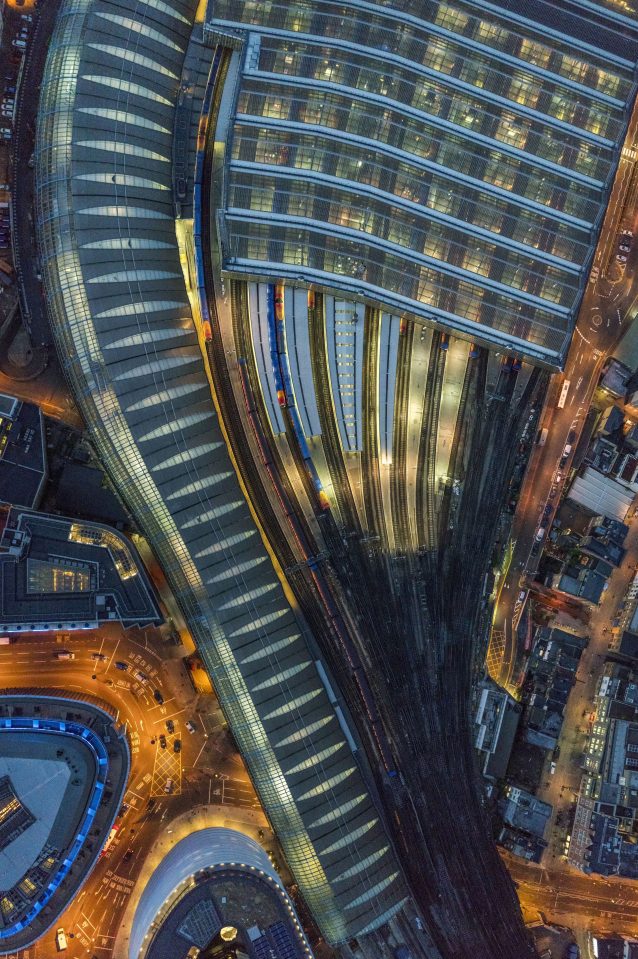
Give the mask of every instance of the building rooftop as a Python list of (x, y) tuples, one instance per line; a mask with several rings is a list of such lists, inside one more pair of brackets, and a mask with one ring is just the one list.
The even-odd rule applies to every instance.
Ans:
[(36, 940), (56, 921), (93, 866), (117, 814), (128, 777), (130, 760), (128, 745), (107, 709), (75, 699), (21, 693), (0, 695), (0, 953), (22, 950)]
[(129, 959), (185, 959), (192, 948), (201, 950), (203, 956), (219, 959), (226, 955), (219, 940), (220, 932), (226, 926), (236, 930), (236, 938), (229, 940), (249, 959), (313, 959), (291, 901), (265, 851), (256, 841), (233, 829), (213, 827), (189, 833), (168, 852), (146, 884), (135, 912), (129, 945)]
[(263, 4), (219, 0), (209, 5), (208, 31), (244, 42), (245, 55), (230, 73), (240, 90), (227, 130), (219, 130), (216, 139), (232, 141), (221, 233), (225, 269), (236, 276), (280, 276), (371, 299), (394, 311), (412, 313), (475, 338), (555, 364), (567, 348), (626, 122), (625, 105), (634, 101), (637, 30), (627, 17), (621, 22), (597, 3), (579, 11), (578, 5), (529, 0), (523, 17), (517, 4), (390, 2), (355, 5), (344, 20), (342, 6), (306, 1), (290, 17), (287, 0)]
[(119, 620), (125, 626), (160, 623), (162, 619), (152, 587), (134, 547), (122, 534), (103, 525), (82, 521), (78, 522), (51, 515), (29, 512), (13, 508), (0, 535), (0, 630), (6, 632), (28, 632), (46, 629), (90, 628), (105, 620)]
[(520, 718), (520, 707), (505, 690), (487, 685), (481, 691), (475, 722), (475, 745), (483, 754), (483, 775), (497, 779), (505, 776)]
[[(4, 780), (7, 797), (14, 796), (20, 810), (21, 828), (4, 843), (0, 835), (0, 896), (13, 888), (27, 872), (51, 854), (51, 850), (65, 850), (79, 828), (79, 821), (92, 790), (96, 773), (90, 749), (81, 740), (54, 733), (42, 736), (36, 731), (29, 733), (0, 729), (0, 785)], [(4, 806), (5, 813), (10, 807), (10, 800), (6, 798)], [(4, 813), (0, 808), (0, 820)]]
[(601, 514), (622, 522), (625, 518), (634, 498), (634, 494), (628, 490), (621, 484), (588, 466), (581, 476), (577, 476), (568, 493), (569, 498), (597, 515)]
[(539, 839), (543, 839), (546, 828), (552, 813), (552, 806), (533, 795), (517, 787), (508, 786), (505, 791), (505, 798), (502, 803), (502, 812), (504, 821), (509, 825)]
[(31, 508), (36, 508), (40, 502), (47, 477), (46, 445), (43, 418), (40, 410), (36, 405), (23, 402), (5, 394), (0, 394), (0, 502)]

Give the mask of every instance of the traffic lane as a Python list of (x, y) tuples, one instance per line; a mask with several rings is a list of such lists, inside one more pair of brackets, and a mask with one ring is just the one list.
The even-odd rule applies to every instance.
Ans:
[[(588, 342), (580, 345), (575, 353), (573, 340), (565, 372), (559, 386), (569, 379), (570, 386), (564, 408), (553, 407), (549, 420), (543, 416), (539, 425), (549, 427), (545, 446), (536, 448), (533, 462), (529, 464), (514, 523), (515, 548), (506, 583), (508, 591), (502, 590), (500, 596), (506, 596), (504, 607), (495, 611), (494, 623), (502, 632), (506, 632), (505, 624), (508, 620), (511, 625), (509, 642), (506, 646), (498, 679), (505, 686), (511, 685), (519, 654), (516, 632), (515, 601), (514, 591), (519, 584), (522, 575), (535, 568), (542, 551), (542, 545), (535, 550), (537, 529), (543, 528), (543, 512), (547, 504), (558, 505), (561, 487), (566, 479), (568, 463), (562, 472), (559, 465), (570, 433), (574, 429), (577, 434), (572, 443), (572, 458), (579, 439), (579, 427), (584, 421), (590, 398), (593, 394), (604, 357), (604, 351)], [(559, 392), (556, 386), (548, 395), (549, 401), (558, 400)], [(549, 528), (553, 513), (546, 518), (545, 529)], [(599, 332), (606, 338), (608, 334), (602, 326)], [(538, 498), (538, 488), (547, 491)], [(558, 487), (552, 499), (551, 492), (553, 487)], [(559, 472), (563, 474), (561, 480), (556, 480)]]
[[(156, 703), (149, 690), (139, 686), (137, 694), (127, 674), (143, 660), (160, 664), (162, 659), (151, 657), (152, 650), (113, 627), (90, 634), (37, 635), (0, 648), (0, 681), (1, 685), (53, 687), (96, 695), (118, 711), (120, 721), (130, 729), (131, 740), (138, 733), (140, 748), (133, 747), (132, 769), (123, 803), (130, 807), (124, 812), (116, 838), (105, 855), (98, 860), (83, 891), (56, 923), (74, 935), (68, 942), (107, 958), (112, 954), (114, 939), (139, 868), (168, 820), (198, 804), (219, 802), (232, 807), (259, 808), (258, 800), (241, 764), (239, 771), (234, 764), (239, 758), (225, 740), (225, 725), (196, 714), (194, 734), (188, 733), (182, 724), (181, 704), (163, 684), (161, 675), (153, 676), (153, 688), (163, 689), (167, 696), (163, 704)], [(150, 792), (157, 757), (168, 754), (180, 732), (182, 745), (179, 757), (184, 763), (179, 795), (161, 792), (149, 809)], [(55, 947), (53, 930), (41, 940), (41, 947), (50, 951)], [(57, 660), (52, 657), (63, 648), (75, 653), (74, 660)], [(165, 727), (170, 718), (175, 725), (175, 736), (171, 737)], [(168, 741), (164, 752), (158, 738), (163, 729)], [(116, 661), (128, 662), (129, 670), (115, 670)], [(92, 660), (91, 653), (107, 654), (107, 660)], [(95, 670), (102, 670), (100, 679), (90, 680)], [(114, 685), (106, 685), (112, 675)], [(223, 747), (232, 751), (224, 756)]]
[(66, 930), (70, 940), (85, 950), (100, 950), (100, 955), (106, 957), (112, 954), (116, 933), (123, 916), (127, 901), (142, 863), (164, 827), (162, 823), (161, 808), (156, 807), (152, 814), (148, 814), (141, 820), (130, 819), (130, 811), (125, 813), (116, 837), (106, 854), (99, 859), (87, 882), (84, 890), (69, 906), (56, 925), (62, 925)]
[[(214, 762), (216, 772), (228, 775), (239, 781), (250, 783), (244, 764), (228, 734), (225, 721), (212, 722), (215, 716), (222, 717), (219, 709), (213, 718), (193, 711), (191, 697), (182, 697), (173, 677), (166, 677), (161, 670), (167, 666), (153, 649), (138, 642), (115, 627), (105, 637), (106, 629), (90, 634), (78, 633), (41, 636), (0, 647), (0, 684), (4, 686), (50, 686), (94, 695), (111, 706), (126, 729), (130, 731), (131, 746), (134, 758), (146, 747), (150, 749), (146, 764), (152, 768), (157, 761), (156, 753), (161, 747), (160, 736), (164, 736), (167, 750), (174, 751), (177, 740), (182, 773), (189, 772), (204, 764)], [(56, 654), (66, 649), (76, 656), (71, 660), (56, 660)], [(153, 695), (158, 690), (164, 701), (160, 704)], [(170, 661), (168, 665), (181, 669), (178, 661)], [(92, 655), (106, 656), (106, 660), (93, 660)], [(128, 665), (126, 670), (117, 669), (116, 663)], [(134, 677), (137, 672), (147, 677), (140, 681)], [(186, 728), (187, 720), (195, 728), (192, 733)]]
[(526, 864), (501, 850), (511, 876), (517, 886), (517, 891), (522, 907), (531, 912), (541, 912), (550, 921), (561, 921), (568, 925), (591, 928), (600, 934), (611, 926), (621, 933), (635, 933), (638, 922), (638, 901), (635, 888), (621, 882), (593, 876), (562, 874), (556, 875), (534, 864)]

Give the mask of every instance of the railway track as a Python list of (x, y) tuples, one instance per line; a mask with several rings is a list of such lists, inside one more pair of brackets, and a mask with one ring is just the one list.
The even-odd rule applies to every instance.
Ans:
[(416, 496), (417, 538), (419, 546), (433, 551), (437, 546), (435, 471), (437, 435), (443, 378), (447, 353), (442, 348), (442, 335), (436, 330), (433, 334), (427, 376), (417, 466), (417, 492)]
[(494, 536), (494, 518), (500, 509), (516, 454), (509, 437), (522, 428), (531, 396), (529, 389), (515, 409), (500, 401), (483, 404), (467, 432), (468, 456), (478, 467), (466, 476), (457, 523), (446, 535), (445, 548), (410, 562), (394, 560), (389, 575), (382, 558), (367, 554), (369, 587), (365, 599), (376, 622), (381, 656), (376, 689), (391, 739), (399, 746), (406, 789), (401, 797), (392, 797), (398, 824), (395, 840), (401, 849), (419, 905), (434, 922), (434, 938), (443, 955), (460, 959), (517, 959), (533, 955), (526, 940), (513, 887), (499, 860), (480, 802), (481, 790), (472, 749), (469, 709), (477, 659), (483, 654), (487, 630), (481, 626), (480, 596)]
[(369, 532), (379, 537), (381, 546), (387, 549), (388, 543), (379, 470), (378, 412), (378, 392), (380, 313), (366, 306), (362, 394), (363, 426), (362, 481), (367, 524)]
[(393, 452), (390, 476), (391, 504), (395, 549), (405, 551), (414, 546), (409, 519), (407, 483), (407, 462), (408, 416), (410, 392), (410, 375), (414, 329), (414, 325), (410, 323), (404, 335), (400, 337), (397, 359), (397, 375), (395, 395), (395, 405), (393, 431)]
[(316, 293), (314, 307), (309, 307), (308, 313), (309, 335), (311, 347), (311, 364), (325, 455), (333, 486), (342, 523), (347, 530), (357, 533), (361, 532), (359, 517), (345, 464), (334, 411), (330, 386), (323, 314), (323, 296)]
[[(510, 440), (526, 414), (525, 397), (513, 408), (506, 400), (508, 384), (502, 383), (500, 399), (483, 405), (460, 438), (477, 470), (467, 471), (457, 521), (436, 550), (435, 529), (426, 528), (422, 508), (436, 499), (432, 481), (421, 496), (421, 526), (430, 549), (427, 555), (392, 558), (357, 535), (345, 539), (331, 515), (320, 521), (356, 627), (354, 637), (391, 746), (398, 751), (403, 779), (381, 791), (386, 815), (415, 895), (431, 926), (436, 944), (447, 959), (522, 959), (531, 955), (518, 914), (515, 893), (497, 854), (482, 810), (469, 726), (469, 709), (476, 659), (482, 647), (480, 596), (494, 536), (494, 524), (508, 481), (514, 453)], [(270, 502), (272, 496), (254, 462), (237, 406), (218, 323), (212, 323), (211, 359), (220, 412), (228, 428), (230, 442), (259, 519), (276, 542), (304, 618), (334, 674), (340, 677), (342, 690), (372, 757), (375, 747), (366, 731), (367, 718), (334, 628), (328, 624), (305, 565), (278, 532), (281, 521)], [(342, 454), (329, 392), (323, 328), (321, 323), (321, 350), (312, 358), (329, 468), (338, 485), (339, 506), (348, 531), (361, 532)], [(428, 408), (424, 411), (419, 459), (433, 471), (441, 390), (445, 360), (437, 333), (428, 371)], [(364, 451), (378, 478), (378, 446)], [(319, 335), (317, 317), (310, 318), (313, 341)], [(377, 369), (374, 354), (366, 356), (368, 369)], [(378, 488), (373, 510), (382, 505)], [(210, 223), (210, 209), (206, 206), (204, 222)], [(210, 303), (214, 305), (214, 289), (210, 286)], [(367, 401), (366, 417), (372, 422)]]
[(481, 382), (484, 382), (487, 365), (487, 354), (485, 350), (481, 350), (478, 357), (468, 357), (457, 415), (448, 468), (448, 475), (452, 482), (446, 486), (442, 498), (439, 523), (439, 537), (444, 537), (454, 520), (455, 512), (453, 498), (458, 495), (453, 484), (464, 480), (468, 438), (472, 422), (483, 402), (484, 395), (481, 389)]

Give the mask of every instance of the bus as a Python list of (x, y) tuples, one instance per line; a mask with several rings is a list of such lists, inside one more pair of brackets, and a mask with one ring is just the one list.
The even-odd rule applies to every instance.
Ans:
[(570, 380), (565, 380), (562, 387), (560, 396), (558, 401), (557, 406), (560, 409), (564, 408), (570, 386)]
[(119, 827), (118, 825), (114, 825), (111, 829), (108, 837), (100, 853), (100, 858), (106, 855), (117, 834)]
[(548, 433), (548, 428), (544, 426), (539, 432), (537, 438), (537, 444), (540, 446), (544, 446), (547, 439)]

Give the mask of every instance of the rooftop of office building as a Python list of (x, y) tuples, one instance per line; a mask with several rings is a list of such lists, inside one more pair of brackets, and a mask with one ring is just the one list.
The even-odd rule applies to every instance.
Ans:
[(103, 621), (117, 620), (126, 626), (158, 623), (162, 620), (152, 586), (134, 547), (121, 533), (104, 525), (22, 510), (15, 508), (6, 513), (4, 526), (0, 531), (0, 630), (7, 632), (29, 632), (48, 629), (91, 628)]
[(228, 73), (238, 87), (238, 97), (221, 111), (216, 140), (228, 142), (222, 218), (218, 220), (224, 268), (233, 274), (250, 277), (278, 277), (361, 298), (394, 311), (411, 313), (485, 344), (497, 345), (553, 366), (560, 364), (570, 340), (635, 93), (638, 24), (596, 2), (555, 4), (534, 0), (522, 12), (515, 2), (355, 2), (346, 17), (342, 5), (309, 0), (263, 4), (221, 0), (209, 6), (207, 28), (213, 36), (244, 46)]

